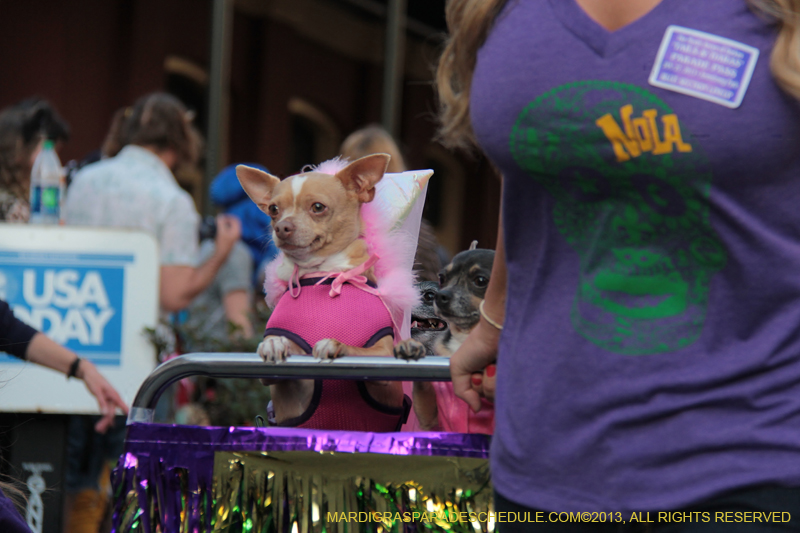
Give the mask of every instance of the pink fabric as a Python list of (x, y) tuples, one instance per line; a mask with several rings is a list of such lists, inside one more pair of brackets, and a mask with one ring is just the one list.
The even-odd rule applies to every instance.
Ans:
[(494, 430), (494, 404), (482, 398), (481, 410), (479, 413), (473, 413), (467, 404), (454, 394), (452, 382), (434, 382), (433, 384), (436, 394), (439, 422), (442, 431), (451, 432), (493, 434)]
[(308, 429), (337, 430), (374, 432), (395, 432), (400, 421), (400, 415), (392, 413), (381, 412), (369, 404), (364, 398), (359, 390), (359, 383), (351, 380), (323, 380), (319, 405), (309, 420), (296, 427)]
[[(400, 326), (409, 326), (404, 316), (404, 311), (409, 310), (419, 302), (419, 295), (414, 285), (414, 272), (409, 268), (403, 267), (400, 261), (402, 255), (400, 251), (406, 247), (404, 234), (392, 232), (383, 235), (382, 231), (372, 229), (378, 222), (370, 216), (365, 218), (365, 237), (372, 257), (380, 257), (374, 264), (374, 270), (381, 299), (389, 310), (396, 328), (395, 337), (396, 343), (410, 336), (401, 334)], [(282, 252), (266, 266), (264, 287), (265, 299), (269, 307), (274, 309), (288, 288), (290, 280), (278, 277), (278, 269), (285, 259)], [(334, 276), (340, 273), (312, 273), (302, 277), (312, 277)], [(372, 213), (367, 209), (362, 209), (362, 213)], [(360, 268), (361, 264), (348, 272), (352, 272)], [(368, 224), (367, 219), (373, 220)], [(293, 271), (292, 278), (296, 277)]]
[[(319, 284), (302, 286), (293, 284), (279, 300), (267, 323), (267, 330), (275, 328), (296, 334), (313, 347), (320, 339), (332, 338), (349, 345), (364, 346), (383, 329), (391, 336), (392, 324), (391, 316), (379, 296), (353, 285), (351, 279), (343, 283)], [(385, 432), (397, 430), (401, 417), (399, 413), (386, 412), (386, 406), (382, 406), (368, 396), (367, 390), (359, 391), (359, 382), (348, 380), (323, 380), (321, 384), (322, 390), (318, 405), (311, 405), (309, 409), (313, 411), (309, 419), (296, 427), (314, 429)], [(367, 289), (375, 290), (365, 285)]]
[(362, 346), (370, 340), (373, 335), (383, 328), (392, 328), (392, 321), (388, 311), (379, 297), (368, 293), (346, 282), (341, 288), (341, 295), (332, 297), (330, 293), (331, 285), (313, 285), (300, 287), (300, 297), (293, 297), (288, 292), (279, 300), (268, 321), (267, 328), (280, 328), (297, 334), (312, 346), (321, 339), (332, 338), (349, 345)]

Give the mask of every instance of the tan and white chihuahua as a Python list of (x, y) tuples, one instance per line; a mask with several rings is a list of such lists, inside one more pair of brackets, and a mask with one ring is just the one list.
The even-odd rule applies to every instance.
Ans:
[[(237, 167), (237, 175), (244, 189), (259, 208), (271, 217), (274, 241), (283, 254), (283, 261), (277, 268), (277, 278), (286, 281), (299, 280), (310, 274), (347, 272), (369, 262), (370, 256), (367, 244), (364, 240), (360, 206), (374, 199), (376, 185), (385, 173), (390, 157), (385, 154), (375, 154), (354, 161), (332, 175), (314, 170), (280, 179), (257, 169), (241, 165)], [(326, 396), (319, 390), (320, 382), (311, 380), (278, 380), (270, 383), (276, 422), (280, 425), (300, 425), (290, 423), (308, 417), (309, 409), (316, 409), (314, 402), (325, 401)], [(394, 337), (389, 333), (368, 346), (348, 345), (336, 338), (323, 338), (312, 345), (310, 354), (319, 359), (332, 359), (342, 356), (364, 355), (389, 356), (393, 351)], [(258, 353), (266, 363), (280, 363), (290, 355), (306, 353), (310, 346), (297, 336), (287, 335), (267, 335), (258, 347)], [(363, 382), (369, 396), (380, 404), (394, 408), (404, 406), (402, 387), (399, 382), (371, 382)], [(375, 283), (374, 267), (370, 266), (360, 274), (371, 283)], [(325, 317), (316, 320), (353, 321), (353, 316)]]

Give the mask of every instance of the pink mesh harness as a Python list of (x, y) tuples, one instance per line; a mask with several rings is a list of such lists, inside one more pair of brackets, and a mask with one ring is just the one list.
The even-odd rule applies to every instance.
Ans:
[[(298, 344), (308, 355), (319, 340), (331, 337), (347, 345), (370, 347), (387, 335), (393, 336), (393, 325), (391, 315), (372, 284), (363, 281), (370, 291), (358, 286), (360, 280), (354, 283), (349, 278), (339, 283), (337, 277), (299, 279), (289, 284), (289, 288), (281, 297), (268, 320), (265, 335), (283, 336)], [(351, 380), (316, 380), (312, 401), (308, 409), (299, 417), (286, 421), (280, 425), (313, 429), (344, 430), (381, 432), (396, 431), (405, 421), (411, 401), (405, 396), (403, 407), (392, 407), (381, 404), (369, 395), (364, 383)]]

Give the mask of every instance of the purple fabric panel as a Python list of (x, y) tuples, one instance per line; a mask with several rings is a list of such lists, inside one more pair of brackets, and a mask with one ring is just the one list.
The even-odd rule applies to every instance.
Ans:
[(448, 456), (488, 458), (489, 439), (483, 435), (426, 432), (416, 433), (373, 433), (306, 430), (291, 428), (199, 427), (150, 424), (132, 424), (128, 429), (125, 451), (139, 458), (140, 466), (143, 457), (159, 456), (172, 465), (184, 465), (188, 468), (197, 468), (197, 475), (209, 475), (213, 465), (213, 456), (215, 451), (305, 451), (359, 453), (376, 453), (400, 455)]
[[(300, 451), (456, 457), (488, 458), (489, 440), (487, 436), (449, 433), (396, 433), (378, 434), (358, 432), (329, 432), (285, 428), (199, 427), (146, 424), (132, 424), (128, 429), (125, 452), (111, 478), (115, 496), (114, 531), (125, 531), (140, 521), (141, 531), (153, 531), (156, 525), (164, 531), (180, 531), (183, 524), (188, 524), (190, 531), (210, 531), (211, 524), (214, 458), (217, 452)], [(182, 522), (181, 510), (189, 513)]]

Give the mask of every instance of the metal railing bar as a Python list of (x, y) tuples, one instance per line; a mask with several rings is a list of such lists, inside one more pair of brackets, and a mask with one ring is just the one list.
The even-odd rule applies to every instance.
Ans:
[(159, 365), (144, 381), (137, 393), (131, 408), (154, 409), (161, 394), (172, 384), (184, 378), (194, 376), (204, 376), (220, 378), (309, 379), (397, 380), (406, 381), (450, 381), (449, 358), (438, 356), (426, 357), (418, 361), (407, 361), (386, 357), (344, 357), (330, 361), (321, 361), (306, 355), (290, 356), (285, 362), (278, 364), (265, 364), (256, 353), (192, 353), (177, 357)]

